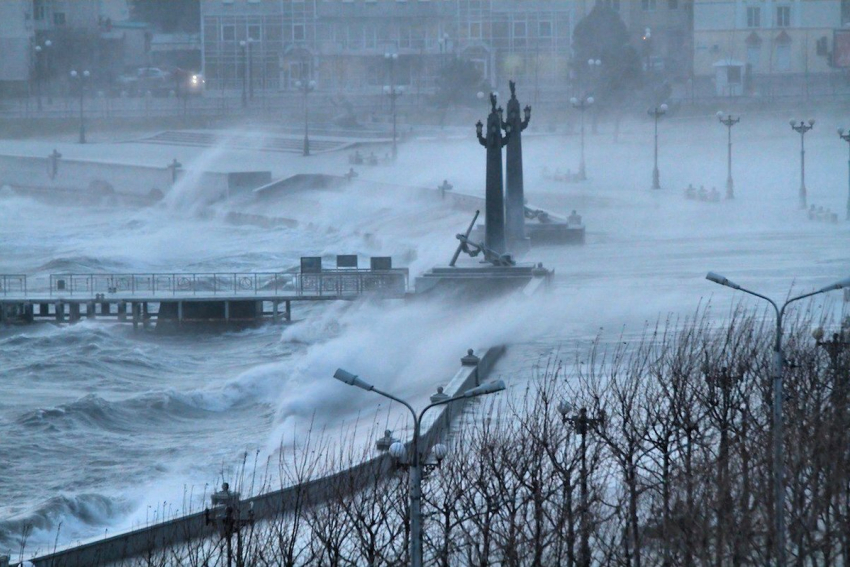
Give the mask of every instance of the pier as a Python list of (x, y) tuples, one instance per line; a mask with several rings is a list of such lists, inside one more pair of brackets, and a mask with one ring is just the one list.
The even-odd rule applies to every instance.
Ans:
[(292, 302), (352, 300), (367, 296), (389, 299), (403, 299), (408, 295), (409, 273), (407, 268), (392, 268), (390, 258), (373, 258), (370, 269), (356, 268), (356, 256), (339, 256), (336, 268), (322, 268), (321, 258), (303, 258), (301, 272), (70, 274), (50, 274), (46, 286), (33, 286), (23, 274), (0, 274), (0, 323), (23, 324), (45, 322), (74, 324), (83, 320), (104, 319), (133, 325), (134, 329), (167, 329), (210, 326), (241, 327), (270, 322), (292, 321)]

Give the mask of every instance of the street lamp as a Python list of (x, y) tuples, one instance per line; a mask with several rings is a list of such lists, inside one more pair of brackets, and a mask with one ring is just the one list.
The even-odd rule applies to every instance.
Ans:
[(306, 81), (297, 80), (295, 86), (303, 93), (304, 107), (304, 131), (303, 154), (305, 157), (310, 155), (309, 130), (309, 94), (316, 88), (316, 81), (312, 80)]
[(580, 450), (580, 469), (581, 527), (580, 558), (579, 567), (591, 567), (591, 554), (589, 542), (590, 531), (589, 526), (589, 515), (586, 456), (586, 435), (590, 430), (604, 426), (605, 418), (604, 411), (596, 417), (588, 417), (586, 408), (581, 408), (577, 415), (569, 415), (573, 409), (572, 404), (566, 401), (561, 401), (558, 406), (558, 410), (565, 425), (570, 424), (581, 437)]
[[(48, 39), (44, 41), (42, 54), (43, 52), (44, 63), (43, 68), (44, 74), (48, 80), (47, 85), (47, 101), (51, 106), (53, 102), (52, 97), (49, 80), (51, 75), (52, 66), (51, 68), (51, 53), (52, 41)], [(38, 109), (42, 109), (40, 105)]]
[(660, 189), (660, 175), (658, 165), (658, 126), (659, 118), (665, 115), (668, 109), (667, 104), (661, 104), (661, 105), (647, 111), (649, 115), (654, 118), (654, 163), (652, 189)]
[(805, 148), (804, 141), (806, 133), (813, 128), (815, 121), (814, 119), (810, 119), (807, 123), (802, 120), (798, 123), (793, 120), (789, 121), (790, 125), (794, 131), (800, 134), (801, 138), (801, 182), (799, 192), (800, 209), (805, 209), (807, 206), (807, 192), (805, 184)]
[(646, 27), (642, 38), (644, 42), (645, 55), (646, 59), (645, 69), (648, 74), (650, 70), (651, 49), (652, 41), (651, 29), (648, 27)]
[(393, 128), (392, 135), (392, 158), (394, 162), (397, 157), (397, 124), (396, 101), (404, 92), (403, 88), (396, 87), (395, 80), (395, 63), (398, 59), (398, 54), (386, 52), (384, 56), (389, 65), (390, 85), (385, 85), (383, 88), (384, 93), (390, 98), (391, 104), (392, 124)]
[(71, 70), (70, 73), (71, 80), (76, 82), (78, 86), (79, 92), (80, 127), (79, 134), (79, 144), (86, 144), (85, 120), (84, 111), (84, 101), (85, 85), (90, 77), (90, 72), (87, 70), (83, 70), (80, 74), (75, 70)]
[(246, 108), (248, 103), (249, 93), (248, 89), (250, 89), (250, 98), (253, 99), (253, 89), (251, 71), (251, 64), (252, 62), (251, 51), (253, 40), (249, 38), (246, 40), (241, 40), (239, 43), (241, 50), (243, 64), (242, 107)]
[(579, 100), (578, 98), (574, 97), (570, 99), (571, 106), (581, 112), (580, 133), (581, 146), (580, 155), (580, 162), (578, 174), (578, 179), (582, 181), (586, 180), (585, 153), (585, 111), (594, 104), (594, 98), (591, 96)]
[[(839, 137), (850, 144), (850, 131), (846, 135), (843, 128), (839, 128), (838, 133)], [(850, 182), (849, 180), (848, 191), (848, 197), (846, 211), (846, 220), (850, 220)], [(850, 166), (850, 160), (848, 160), (848, 166)]]
[(784, 474), (784, 429), (782, 405), (784, 397), (783, 393), (782, 374), (785, 363), (782, 348), (782, 323), (786, 308), (791, 303), (820, 294), (850, 287), (850, 277), (815, 291), (786, 300), (781, 308), (770, 298), (742, 287), (723, 276), (709, 271), (705, 277), (710, 281), (754, 296), (766, 300), (775, 309), (776, 323), (772, 369), (773, 399), (772, 413), (774, 434), (773, 439), (775, 530), (775, 539), (777, 567), (786, 567), (785, 495)]
[[(410, 472), (410, 562), (411, 567), (423, 567), (423, 540), (421, 503), (422, 493), (422, 468), (425, 464), (419, 449), (421, 421), (425, 413), (431, 408), (458, 400), (496, 393), (505, 389), (503, 380), (483, 384), (452, 397), (435, 401), (425, 407), (418, 415), (409, 403), (388, 393), (382, 391), (346, 370), (338, 368), (333, 377), (345, 383), (372, 392), (404, 405), (410, 412), (413, 418), (414, 430), (410, 448), (411, 452), (408, 465)], [(393, 442), (389, 447), (390, 454), (399, 461), (403, 461), (408, 455), (408, 450), (401, 442)], [(446, 448), (438, 444), (433, 449), (435, 457), (439, 462), (446, 454)]]
[(722, 111), (718, 111), (716, 115), (720, 123), (727, 127), (728, 133), (727, 173), (726, 194), (726, 199), (734, 199), (734, 185), (732, 175), (732, 140), (731, 135), (732, 127), (740, 121), (740, 116), (735, 117), (730, 114), (725, 117)]
[(211, 498), (212, 509), (208, 508), (204, 509), (204, 521), (207, 526), (211, 525), (220, 528), (222, 539), (226, 539), (227, 566), (231, 567), (233, 558), (232, 539), (235, 534), (237, 538), (237, 566), (243, 565), (242, 540), (241, 531), (243, 527), (254, 524), (253, 501), (245, 517), (242, 516), (240, 493), (229, 490), (229, 484), (225, 482), (222, 486), (222, 490), (213, 494)]
[(450, 37), (448, 33), (444, 33), (438, 40), (440, 55), (440, 65), (441, 69), (445, 67), (445, 56), (448, 52)]

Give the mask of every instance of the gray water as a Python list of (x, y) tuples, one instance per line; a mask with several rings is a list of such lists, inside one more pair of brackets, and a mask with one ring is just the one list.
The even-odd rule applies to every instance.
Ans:
[[(404, 414), (366, 393), (350, 391), (329, 377), (340, 365), (418, 403), (451, 377), (467, 348), (482, 349), (499, 342), (512, 345), (496, 373), (514, 387), (523, 383), (536, 363), (553, 355), (578, 357), (597, 335), (611, 341), (639, 335), (645, 326), (669, 315), (686, 316), (710, 302), (713, 316), (721, 320), (742, 297), (704, 281), (705, 271), (714, 270), (780, 298), (792, 287), (804, 291), (850, 275), (850, 230), (845, 222), (836, 226), (809, 222), (797, 208), (792, 159), (764, 166), (765, 155), (788, 153), (782, 140), (766, 139), (756, 131), (741, 151), (736, 200), (715, 205), (685, 201), (681, 191), (687, 183), (712, 178), (719, 187), (725, 179), (721, 131), (716, 159), (691, 142), (691, 127), (668, 127), (672, 156), (662, 163), (663, 192), (649, 192), (648, 148), (641, 125), (615, 145), (598, 138), (588, 145), (591, 182), (577, 187), (544, 180), (541, 166), (568, 168), (563, 148), (575, 149), (576, 140), (527, 139), (526, 180), (530, 200), (564, 215), (578, 207), (589, 227), (587, 246), (535, 249), (532, 258), (557, 271), (551, 294), (480, 301), (350, 302), (295, 306), (295, 324), (214, 335), (164, 337), (97, 320), (64, 327), (44, 325), (0, 329), (0, 552), (17, 552), (23, 526), (32, 525), (27, 553), (109, 533), (203, 506), (203, 499), (217, 482), (236, 478), (247, 453), (248, 477), (255, 459), (262, 464), (281, 445), (298, 444), (310, 426), (333, 434), (359, 423), (365, 439), (373, 429), (405, 428)], [(392, 255), (413, 274), (449, 259), (456, 246), (452, 236), (463, 229), (472, 215), (399, 190), (374, 192), (365, 181), (343, 192), (294, 195), (274, 204), (243, 206), (245, 210), (299, 219), (298, 229), (231, 226), (222, 219), (233, 203), (199, 210), (188, 186), (158, 207), (142, 210), (46, 204), (0, 191), (0, 273), (26, 273), (35, 281), (60, 272), (277, 271), (297, 267), (299, 255)], [(416, 159), (402, 155), (395, 181), (434, 187), (448, 175), (458, 188), (479, 191), (483, 170), (468, 167), (482, 156), (473, 145), (458, 142), (450, 148), (423, 144)], [(846, 193), (838, 150), (815, 137), (813, 141), (811, 199), (839, 208)], [(817, 301), (839, 312), (845, 308), (833, 297)], [(441, 168), (422, 168), (420, 159), (430, 155)]]

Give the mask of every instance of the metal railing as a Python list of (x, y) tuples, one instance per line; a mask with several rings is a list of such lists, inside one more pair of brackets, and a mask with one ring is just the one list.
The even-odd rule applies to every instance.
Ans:
[(409, 270), (405, 269), (377, 270), (343, 269), (330, 270), (326, 269), (315, 273), (302, 273), (298, 275), (298, 293), (302, 296), (335, 296), (340, 297), (373, 293), (388, 295), (404, 295), (407, 290), (409, 275)]
[(14, 294), (26, 294), (27, 290), (27, 276), (22, 274), (0, 274), (0, 293), (5, 296), (11, 293)]
[[(337, 297), (355, 296), (370, 293), (402, 296), (407, 292), (409, 272), (406, 268), (389, 270), (341, 269), (302, 274), (278, 272), (254, 273), (164, 273), (130, 274), (51, 274), (49, 278), (49, 295), (56, 295), (114, 295), (178, 296), (183, 295), (227, 295)], [(25, 276), (14, 276), (23, 278), (25, 291)]]
[(264, 295), (294, 294), (296, 290), (296, 275), (291, 273), (166, 273), (144, 274), (50, 274), (50, 294), (106, 294), (191, 295), (203, 294)]

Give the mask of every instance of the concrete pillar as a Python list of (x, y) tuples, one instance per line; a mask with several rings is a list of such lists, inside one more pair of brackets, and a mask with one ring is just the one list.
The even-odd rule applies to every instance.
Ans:
[(49, 304), (47, 303), (40, 303), (39, 306), (39, 316), (44, 317), (49, 316)]
[(178, 301), (177, 306), (177, 312), (178, 326), (182, 326), (183, 318), (183, 303), (182, 301)]
[(277, 301), (273, 301), (272, 304), (272, 314), (274, 324), (279, 322), (279, 313), (278, 315), (279, 302)]
[(24, 304), (24, 311), (23, 316), (24, 320), (28, 323), (34, 323), (34, 304), (30, 303)]
[(230, 319), (230, 302), (226, 300), (224, 302), (224, 315), (225, 321), (229, 321)]
[(284, 315), (285, 319), (287, 322), (291, 322), (291, 300), (286, 300), (285, 303), (285, 311)]
[(105, 315), (110, 315), (110, 311), (111, 311), (109, 302), (101, 302), (100, 304), (101, 308), (100, 312), (102, 316)]
[(506, 213), (506, 237), (508, 250), (513, 254), (521, 254), (528, 250), (529, 246), (524, 229), (525, 216), (522, 144), (522, 132), (528, 125), (530, 118), (531, 108), (527, 105), (525, 119), (521, 113), (520, 104), (515, 93), (515, 83), (510, 80), (511, 98), (507, 106), (507, 123), (512, 127), (506, 150)]
[(56, 322), (63, 322), (65, 314), (64, 303), (58, 301), (54, 306)]
[(86, 317), (90, 319), (94, 319), (96, 316), (96, 306), (95, 302), (88, 302), (86, 305)]
[(80, 317), (80, 303), (70, 303), (69, 306), (70, 313), (69, 318), (69, 322), (73, 323), (79, 321)]
[(131, 303), (132, 321), (134, 330), (137, 330), (139, 325), (140, 319), (140, 304), (133, 302)]
[(146, 301), (141, 304), (142, 316), (142, 325), (145, 330), (149, 327), (150, 316), (149, 309), (149, 305)]
[(505, 218), (502, 155), (502, 149), (509, 140), (510, 135), (502, 137), (502, 109), (496, 107), (496, 96), (492, 93), (490, 97), (492, 107), (487, 121), (486, 130), (478, 134), (480, 144), (487, 149), (486, 160), (485, 223), (485, 246), (496, 253), (502, 254), (506, 253), (505, 230)]
[(117, 316), (119, 322), (125, 322), (127, 314), (127, 306), (126, 302), (122, 301), (117, 304)]

